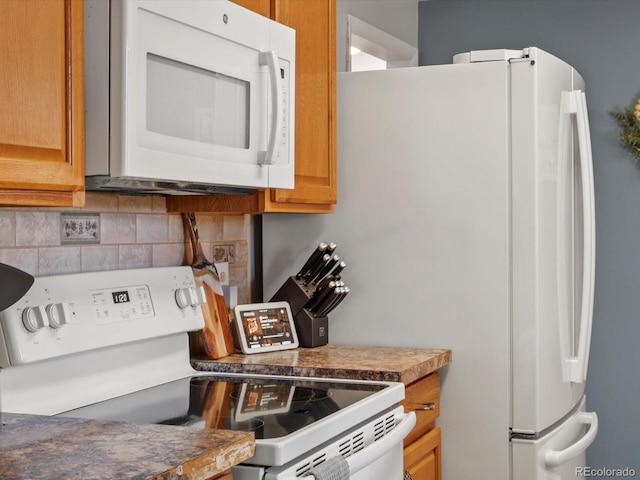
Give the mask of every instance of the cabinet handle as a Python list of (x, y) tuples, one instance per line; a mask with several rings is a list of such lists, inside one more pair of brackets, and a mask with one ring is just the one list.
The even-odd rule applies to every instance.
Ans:
[(436, 409), (436, 404), (433, 402), (428, 402), (430, 403), (425, 403), (423, 406), (415, 408), (416, 411), (431, 411)]
[(413, 478), (409, 470), (407, 469), (404, 474), (403, 480), (413, 480)]

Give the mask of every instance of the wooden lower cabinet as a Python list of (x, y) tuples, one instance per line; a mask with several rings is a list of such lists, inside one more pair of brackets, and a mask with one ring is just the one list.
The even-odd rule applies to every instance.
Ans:
[(411, 384), (406, 386), (404, 403), (405, 411), (414, 411), (416, 415), (416, 426), (404, 440), (404, 480), (441, 480), (441, 434), (435, 423), (440, 411), (439, 386), (439, 375), (437, 371)]
[(430, 431), (404, 449), (404, 480), (435, 480), (441, 478), (441, 436), (439, 427)]

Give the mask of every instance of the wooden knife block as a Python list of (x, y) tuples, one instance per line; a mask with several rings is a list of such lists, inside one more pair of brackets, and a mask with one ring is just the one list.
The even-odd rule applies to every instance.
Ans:
[(270, 301), (287, 301), (290, 305), (300, 346), (308, 348), (316, 347), (328, 344), (328, 316), (317, 317), (304, 308), (315, 292), (315, 286), (308, 285), (304, 285), (302, 280), (297, 280), (294, 276), (290, 276), (273, 296)]

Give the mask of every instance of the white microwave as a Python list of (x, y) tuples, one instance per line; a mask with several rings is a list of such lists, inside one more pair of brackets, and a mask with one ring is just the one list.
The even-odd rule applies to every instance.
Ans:
[(176, 194), (209, 193), (239, 193), (258, 188), (294, 188), (295, 30), (225, 0), (85, 0), (85, 170), (87, 190), (102, 190)]

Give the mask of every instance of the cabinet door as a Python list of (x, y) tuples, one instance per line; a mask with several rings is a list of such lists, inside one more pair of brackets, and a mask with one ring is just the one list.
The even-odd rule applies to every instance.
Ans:
[(337, 195), (336, 174), (335, 93), (335, 0), (306, 0), (302, 2), (293, 0), (276, 0), (271, 14), (275, 20), (296, 29), (296, 97), (295, 190), (273, 189), (265, 200), (265, 211), (331, 211)]
[(81, 206), (84, 202), (84, 192), (83, 19), (83, 2), (79, 0), (32, 0), (26, 1), (0, 0), (0, 204)]
[(246, 8), (256, 12), (266, 17), (271, 18), (271, 0), (232, 0), (233, 2)]
[(441, 434), (439, 428), (435, 428), (408, 446), (404, 450), (404, 480), (440, 480), (441, 476), (441, 453), (440, 449), (441, 441)]
[(414, 411), (416, 415), (416, 425), (404, 441), (406, 447), (427, 432), (435, 427), (435, 422), (440, 412), (439, 385), (439, 372), (434, 372), (429, 375), (407, 386), (405, 392), (405, 400), (401, 403), (404, 407), (406, 412)]

